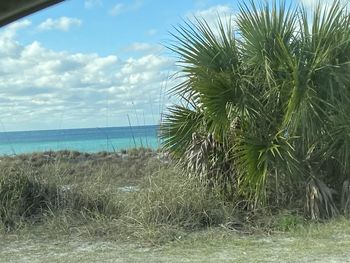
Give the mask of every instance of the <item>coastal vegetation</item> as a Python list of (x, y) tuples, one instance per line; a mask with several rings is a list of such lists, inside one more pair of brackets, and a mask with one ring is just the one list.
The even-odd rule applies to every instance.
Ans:
[(55, 235), (61, 234), (65, 235), (98, 236), (110, 239), (140, 240), (153, 243), (172, 240), (188, 231), (227, 224), (234, 215), (234, 207), (230, 204), (226, 204), (220, 200), (214, 191), (208, 191), (199, 181), (181, 176), (173, 165), (163, 154), (147, 149), (137, 149), (114, 153), (105, 152), (93, 154), (65, 151), (40, 153), (1, 158), (0, 167), (0, 196), (1, 204), (0, 217), (2, 234), (22, 232), (34, 228), (47, 228), (48, 232)]
[(162, 124), (162, 136), (165, 147), (190, 175), (196, 177), (209, 186), (217, 186), (229, 201), (240, 203), (242, 209), (253, 210), (261, 208), (286, 209), (295, 209), (312, 219), (327, 219), (341, 214), (348, 215), (350, 200), (349, 182), (350, 168), (350, 88), (350, 16), (345, 6), (338, 0), (325, 7), (320, 4), (311, 12), (298, 4), (287, 6), (285, 0), (272, 3), (251, 1), (247, 4), (242, 2), (239, 14), (227, 25), (221, 20), (215, 29), (200, 18), (177, 28), (174, 34), (176, 41), (170, 48), (178, 55), (180, 84), (172, 88), (172, 93), (179, 97), (180, 103), (169, 108)]
[[(151, 256), (162, 255), (161, 262), (180, 261), (177, 255), (187, 252), (182, 261), (192, 258), (192, 246), (197, 256), (190, 262), (203, 262), (215, 260), (260, 261), (258, 254), (262, 251), (265, 262), (296, 261), (325, 260), (325, 253), (333, 253), (333, 259), (344, 260), (349, 243), (350, 183), (350, 103), (350, 16), (339, 0), (325, 8), (319, 5), (312, 14), (299, 5), (287, 6), (284, 0), (258, 5), (252, 1), (248, 5), (242, 2), (239, 14), (228, 24), (219, 20), (216, 29), (200, 18), (176, 28), (174, 33), (175, 41), (170, 47), (178, 56), (180, 67), (179, 76), (180, 84), (172, 88), (172, 93), (179, 97), (179, 104), (170, 107), (162, 120), (160, 131), (163, 149), (155, 150), (142, 148), (113, 152), (83, 153), (72, 151), (45, 152), (0, 157), (0, 224), (1, 246), (13, 251), (12, 242), (42, 238), (39, 244), (54, 240), (63, 246), (65, 238), (77, 240), (81, 244), (92, 239), (109, 245), (122, 244), (115, 251), (128, 254), (123, 256), (126, 262), (146, 261), (133, 254), (131, 245), (166, 249), (165, 255), (154, 250)], [(3, 252), (9, 263), (13, 253)], [(215, 248), (223, 253), (215, 255)], [(282, 252), (287, 246), (289, 253)], [(339, 247), (334, 240), (344, 245)]]
[(287, 210), (272, 214), (267, 210), (244, 211), (234, 202), (224, 202), (219, 189), (209, 189), (196, 178), (189, 179), (181, 174), (171, 161), (161, 153), (145, 149), (135, 149), (114, 153), (103, 153), (90, 154), (68, 151), (37, 153), (0, 158), (0, 196), (1, 200), (0, 237), (0, 255), (4, 262), (28, 261), (33, 262), (75, 262), (79, 261), (92, 262), (188, 262), (279, 262), (339, 261), (344, 263), (350, 255), (348, 250), (350, 233), (349, 219), (340, 218), (326, 222), (306, 222), (302, 216)]

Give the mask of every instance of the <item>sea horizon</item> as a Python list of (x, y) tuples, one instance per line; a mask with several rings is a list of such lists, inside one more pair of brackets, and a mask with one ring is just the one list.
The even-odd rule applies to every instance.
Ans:
[(45, 129), (41, 129), (23, 130), (12, 130), (0, 131), (0, 134), (5, 133), (27, 132), (32, 132), (51, 131), (72, 130), (91, 129), (96, 129), (115, 128), (127, 128), (152, 126), (161, 126), (158, 124), (146, 124), (142, 125), (136, 125), (112, 126), (106, 126), (98, 127), (100, 126), (92, 127), (81, 127), (67, 128), (63, 128)]
[(0, 132), (0, 155), (13, 155), (27, 153), (49, 151), (70, 150), (93, 153), (103, 151), (108, 151), (110, 152), (133, 148), (143, 147), (155, 149), (159, 147), (158, 131), (159, 125), (141, 125), (137, 126), (104, 127), (90, 128), (71, 128), (44, 130), (12, 131)]

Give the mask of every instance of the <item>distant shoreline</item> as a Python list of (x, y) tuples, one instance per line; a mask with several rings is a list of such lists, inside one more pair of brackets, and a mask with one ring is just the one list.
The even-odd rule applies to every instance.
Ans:
[(157, 124), (147, 124), (147, 125), (119, 126), (98, 127), (93, 127), (73, 128), (65, 128), (51, 129), (47, 129), (29, 130), (25, 130), (5, 131), (0, 131), (0, 134), (11, 133), (22, 133), (39, 132), (43, 132), (60, 131), (64, 131), (81, 130), (85, 130), (104, 129), (128, 129), (133, 128), (152, 127), (158, 127), (161, 125)]
[(129, 152), (151, 152), (156, 153), (161, 151), (162, 147), (160, 146), (156, 148), (144, 147), (132, 147), (123, 149), (119, 149), (114, 151), (101, 151), (91, 152), (72, 150), (69, 149), (53, 150), (37, 151), (21, 153), (9, 154), (1, 154), (0, 152), (0, 159), (5, 157), (13, 158), (11, 157), (25, 156), (38, 155), (49, 156), (62, 155), (60, 154), (67, 155), (71, 154), (72, 156), (77, 155), (96, 156), (117, 155), (121, 155), (125, 154)]
[(141, 147), (157, 149), (160, 144), (158, 137), (158, 125), (148, 125), (144, 126), (118, 127), (94, 128), (70, 129), (35, 131), (29, 131), (0, 133), (0, 155), (15, 155), (25, 153), (67, 150), (94, 153), (103, 151), (112, 152), (118, 151), (124, 149), (137, 148)]

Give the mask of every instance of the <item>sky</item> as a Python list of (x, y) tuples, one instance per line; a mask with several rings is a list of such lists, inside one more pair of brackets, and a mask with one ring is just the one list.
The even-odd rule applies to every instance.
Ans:
[[(0, 29), (0, 132), (9, 131), (122, 126), (152, 124), (159, 124), (162, 112), (175, 100), (169, 94), (169, 90), (178, 81), (174, 76), (178, 69), (176, 65), (176, 56), (166, 48), (174, 41), (171, 33), (187, 19), (193, 19), (194, 16), (204, 18), (210, 25), (214, 24), (217, 16), (228, 18), (237, 15), (238, 10), (237, 1), (207, 0), (130, 0), (126, 1), (112, 0), (68, 0), (19, 20)], [(311, 7), (317, 0), (287, 0), (303, 2), (306, 7)], [(324, 3), (332, 0), (323, 0)]]

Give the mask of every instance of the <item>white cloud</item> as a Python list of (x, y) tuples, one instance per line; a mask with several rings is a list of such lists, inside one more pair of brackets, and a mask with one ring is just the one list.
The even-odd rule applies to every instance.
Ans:
[(108, 125), (128, 125), (127, 116), (129, 114), (132, 124), (137, 124), (135, 114), (147, 123), (153, 123), (159, 119), (160, 113), (160, 103), (167, 100), (160, 100), (161, 90), (174, 70), (174, 60), (157, 53), (151, 53), (123, 60), (114, 55), (102, 56), (95, 54), (71, 53), (65, 51), (59, 52), (48, 49), (38, 42), (25, 45), (18, 43), (13, 33), (5, 37), (3, 33), (0, 37), (0, 44), (6, 39), (8, 45), (14, 45), (16, 49), (0, 48), (0, 111), (1, 119), (7, 130), (82, 127), (100, 127), (106, 125), (106, 119), (110, 119)]
[(318, 3), (320, 1), (310, 0), (300, 0), (298, 1), (306, 7), (312, 7)]
[(122, 13), (133, 11), (140, 9), (143, 5), (143, 3), (141, 0), (137, 0), (127, 5), (122, 3), (118, 3), (113, 6), (109, 11), (109, 14), (113, 16), (117, 16), (121, 14)]
[(125, 48), (126, 51), (141, 52), (159, 52), (163, 50), (163, 47), (159, 45), (149, 44), (151, 43), (139, 42), (135, 42), (129, 45), (129, 46)]
[(32, 24), (30, 20), (24, 19), (26, 20), (22, 20), (14, 22), (4, 27), (0, 33), (0, 38), (2, 39), (6, 38), (9, 39), (14, 37), (18, 31), (22, 29), (27, 28)]
[(91, 8), (99, 7), (103, 6), (102, 0), (85, 0), (84, 3), (84, 7), (88, 9), (93, 9)]
[(120, 3), (119, 3), (115, 5), (110, 9), (109, 14), (115, 16), (120, 15), (118, 14), (122, 13), (123, 10), (124, 12), (124, 4)]
[(219, 16), (220, 18), (223, 16), (232, 15), (233, 11), (233, 10), (230, 6), (226, 5), (215, 5), (217, 6), (213, 6), (206, 9), (199, 10), (195, 12), (194, 11), (194, 16), (210, 20), (216, 20)]
[(300, 0), (298, 1), (306, 7), (311, 7), (311, 8), (316, 6), (319, 3), (327, 5), (328, 4), (333, 2), (333, 0), (323, 0), (322, 2), (318, 0)]
[(235, 13), (232, 7), (228, 5), (215, 5), (217, 6), (212, 6), (208, 8), (195, 11), (196, 12), (187, 13), (186, 17), (192, 21), (196, 20), (194, 18), (201, 19), (199, 20), (204, 19), (213, 30), (215, 33), (216, 31), (219, 19), (221, 20), (224, 25), (227, 24), (233, 23), (233, 18), (235, 14)]
[(82, 22), (80, 19), (67, 17), (61, 17), (57, 19), (55, 19), (49, 18), (40, 24), (39, 23), (38, 29), (43, 31), (46, 30), (55, 30), (68, 31), (74, 26), (79, 26), (83, 23)]
[[(18, 53), (21, 48), (19, 43), (13, 39), (16, 35), (18, 31), (22, 29), (27, 28), (31, 25), (31, 21), (27, 20), (22, 20), (15, 22), (8, 25), (4, 27), (0, 33), (0, 56), (5, 53), (10, 54), (14, 56)], [(1, 69), (0, 72), (1, 74)]]
[[(321, 3), (322, 6), (329, 6), (334, 3), (334, 0), (321, 0), (323, 1), (315, 0), (300, 0), (298, 1), (306, 7), (309, 8), (313, 8), (319, 3)], [(340, 0), (341, 4), (349, 5), (349, 0)]]
[(203, 8), (207, 6), (208, 2), (208, 0), (194, 0), (194, 2), (195, 6), (199, 8)]
[(32, 24), (30, 20), (24, 19), (26, 20), (22, 20), (9, 24), (6, 28), (6, 30), (15, 31), (19, 30), (20, 29), (26, 28), (30, 26)]
[(151, 36), (153, 36), (157, 34), (157, 30), (153, 28), (151, 30), (150, 28), (147, 32), (146, 30), (146, 35)]

